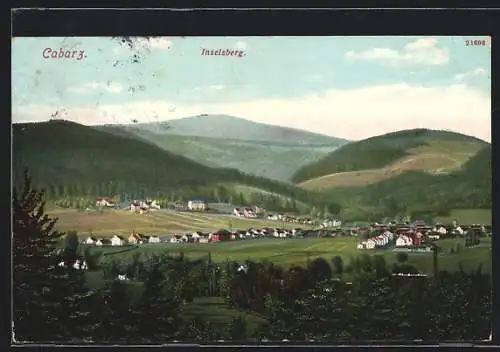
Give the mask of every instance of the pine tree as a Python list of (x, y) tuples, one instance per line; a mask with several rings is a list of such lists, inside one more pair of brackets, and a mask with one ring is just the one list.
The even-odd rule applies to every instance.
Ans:
[(12, 205), (13, 217), (13, 341), (27, 343), (31, 342), (76, 341), (80, 342), (91, 335), (87, 327), (93, 324), (88, 321), (88, 314), (83, 311), (88, 298), (84, 285), (83, 274), (71, 268), (60, 267), (58, 264), (61, 259), (58, 253), (58, 243), (61, 239), (62, 234), (53, 229), (57, 219), (50, 219), (44, 212), (43, 193), (31, 188), (31, 179), (26, 170), (24, 190), (20, 194), (14, 189)]

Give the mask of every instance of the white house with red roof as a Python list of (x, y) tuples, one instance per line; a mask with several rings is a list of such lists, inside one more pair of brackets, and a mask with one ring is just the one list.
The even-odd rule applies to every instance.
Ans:
[(103, 207), (111, 207), (115, 206), (114, 202), (111, 199), (103, 197), (100, 197), (96, 199), (96, 206)]

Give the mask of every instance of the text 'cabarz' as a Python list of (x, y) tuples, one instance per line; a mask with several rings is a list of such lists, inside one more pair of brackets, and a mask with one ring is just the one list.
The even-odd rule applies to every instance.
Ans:
[(48, 59), (64, 59), (77, 60), (77, 61), (85, 59), (87, 56), (84, 50), (67, 49), (63, 48), (56, 49), (50, 48), (45, 48), (42, 52), (42, 54), (43, 58)]

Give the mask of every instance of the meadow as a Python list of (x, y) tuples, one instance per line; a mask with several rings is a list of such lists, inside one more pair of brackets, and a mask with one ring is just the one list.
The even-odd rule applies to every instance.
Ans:
[[(334, 237), (330, 238), (282, 239), (260, 239), (201, 244), (147, 244), (125, 247), (112, 247), (95, 249), (103, 252), (105, 260), (127, 260), (137, 253), (144, 255), (166, 253), (178, 254), (182, 252), (186, 258), (193, 259), (207, 258), (209, 253), (213, 262), (223, 263), (227, 261), (243, 262), (247, 260), (256, 261), (268, 260), (282, 267), (299, 266), (305, 266), (309, 260), (321, 257), (329, 261), (335, 256), (340, 256), (346, 264), (352, 259), (363, 254), (384, 256), (387, 263), (391, 265), (396, 262), (396, 253), (390, 249), (368, 250), (360, 250), (355, 247), (359, 240), (355, 237)], [(472, 248), (465, 248), (463, 238), (437, 240), (436, 244), (443, 250), (438, 256), (439, 269), (453, 271), (457, 269), (460, 262), (466, 270), (475, 270), (481, 264), (485, 272), (491, 272), (491, 239), (483, 238), (479, 246)], [(431, 274), (433, 261), (431, 253), (410, 252), (408, 263), (425, 273)], [(460, 252), (455, 252), (457, 244), (461, 246)]]
[(296, 228), (300, 225), (283, 222), (260, 219), (239, 218), (232, 215), (210, 214), (206, 213), (176, 212), (162, 210), (144, 214), (138, 214), (123, 210), (85, 211), (79, 211), (72, 209), (62, 209), (56, 208), (47, 210), (49, 216), (58, 218), (56, 229), (63, 232), (75, 231), (83, 236), (92, 234), (102, 236), (119, 235), (128, 236), (133, 231), (149, 234), (157, 234), (161, 235), (170, 234), (175, 232), (186, 233), (197, 231), (211, 231), (223, 229), (246, 230), (250, 228), (275, 227)]

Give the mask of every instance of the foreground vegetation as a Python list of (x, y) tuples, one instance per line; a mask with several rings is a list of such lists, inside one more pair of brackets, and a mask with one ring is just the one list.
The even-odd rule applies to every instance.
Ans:
[[(70, 266), (80, 255), (75, 233), (66, 235), (64, 248), (60, 253), (57, 248), (63, 234), (53, 230), (56, 221), (44, 215), (42, 194), (30, 188), (30, 180), (27, 176), (23, 192), (13, 192), (13, 270), (14, 342), (134, 343), (155, 344), (176, 341), (208, 342), (221, 339), (239, 342), (262, 342), (271, 340), (355, 342), (360, 340), (387, 339), (444, 341), (451, 340), (483, 340), (490, 335), (491, 297), (491, 276), (483, 272), (481, 265), (472, 271), (461, 268), (455, 272), (441, 271), (430, 278), (392, 276), (393, 273), (415, 273), (419, 270), (408, 263), (408, 255), (397, 255), (398, 262), (390, 266), (382, 256), (362, 256), (346, 264), (337, 256), (330, 261), (320, 258), (312, 260), (304, 267), (294, 266), (285, 269), (270, 262), (253, 262), (216, 264), (210, 259), (190, 260), (184, 256), (156, 255), (145, 257), (135, 256), (128, 261), (113, 261), (101, 268), (97, 267), (90, 252), (84, 253), (89, 263), (89, 273), (102, 270), (106, 281), (102, 287), (91, 290), (85, 281), (86, 275)], [(208, 316), (193, 313), (202, 303)], [(235, 314), (229, 321), (221, 318), (213, 309), (222, 314)], [(117, 275), (127, 275), (129, 281), (116, 280)], [(62, 259), (69, 266), (63, 267), (57, 265)]]

